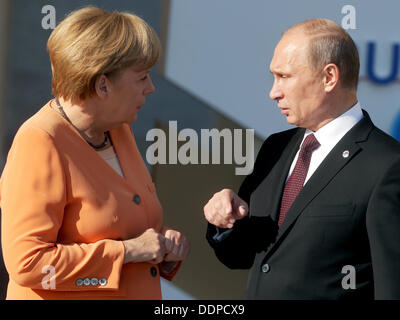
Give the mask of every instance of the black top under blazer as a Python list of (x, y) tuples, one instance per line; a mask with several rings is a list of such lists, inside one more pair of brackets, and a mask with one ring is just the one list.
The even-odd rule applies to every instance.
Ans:
[[(221, 262), (231, 269), (246, 269), (251, 268), (246, 295), (248, 299), (400, 299), (400, 143), (373, 125), (369, 115), (363, 110), (364, 116), (337, 144), (320, 165), (300, 192), (279, 229), (277, 225), (282, 194), (289, 169), (304, 136), (305, 129), (298, 128), (271, 135), (262, 145), (256, 160), (253, 172), (246, 177), (237, 194), (249, 204), (249, 215), (236, 222), (230, 234), (221, 241), (213, 239), (217, 228), (209, 223), (207, 231), (207, 239)], [(342, 273), (343, 267), (349, 265), (355, 268), (356, 287), (343, 289), (342, 282), (347, 273)], [(347, 149), (349, 156), (342, 156)]]

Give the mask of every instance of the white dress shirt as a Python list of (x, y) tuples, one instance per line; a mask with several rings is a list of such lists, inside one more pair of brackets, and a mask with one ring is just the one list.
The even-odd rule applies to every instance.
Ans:
[[(318, 148), (313, 151), (308, 172), (304, 184), (305, 185), (312, 175), (330, 152), (349, 130), (363, 118), (363, 114), (359, 101), (353, 107), (343, 114), (328, 123), (315, 132), (307, 129), (304, 135), (301, 145), (309, 134), (314, 133), (314, 135), (320, 144)], [(287, 180), (289, 178), (293, 171), (297, 161), (300, 150), (300, 146), (290, 168)]]

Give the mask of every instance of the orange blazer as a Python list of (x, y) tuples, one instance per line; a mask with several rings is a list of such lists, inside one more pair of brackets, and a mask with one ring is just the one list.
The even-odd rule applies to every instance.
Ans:
[[(160, 274), (159, 266), (148, 263), (124, 263), (124, 247), (121, 240), (137, 237), (147, 229), (152, 228), (160, 231), (163, 223), (162, 210), (150, 175), (138, 150), (130, 127), (126, 124), (109, 132), (124, 175), (124, 179), (100, 157), (62, 116), (48, 103), (22, 125), (14, 138), (0, 182), (0, 193), (3, 258), (10, 277), (6, 299), (161, 299)], [(178, 270), (174, 270), (170, 275), (161, 274), (170, 280)]]

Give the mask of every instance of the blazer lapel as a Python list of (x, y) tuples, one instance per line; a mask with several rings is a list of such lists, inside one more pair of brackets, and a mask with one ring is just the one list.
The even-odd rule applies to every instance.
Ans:
[(250, 203), (251, 207), (250, 212), (252, 216), (271, 216), (272, 220), (276, 220), (279, 213), (279, 208), (282, 194), (286, 179), (292, 162), (295, 156), (304, 135), (305, 129), (299, 129), (296, 134), (292, 137), (287, 146), (284, 150), (273, 168), (266, 178), (262, 182), (256, 190), (252, 193)]
[[(116, 129), (110, 130), (110, 135), (113, 142), (114, 149), (117, 155), (122, 171), (124, 175), (124, 178), (121, 177), (125, 184), (133, 191), (135, 190), (136, 180), (143, 181), (138, 175), (140, 174), (140, 171), (135, 168), (131, 165), (132, 162), (139, 163), (139, 161), (136, 161), (135, 156), (136, 156), (132, 141), (130, 141), (130, 135), (125, 134), (123, 126)], [(138, 170), (135, 175), (135, 169)]]
[(367, 140), (369, 134), (374, 126), (367, 112), (364, 111), (364, 118), (357, 123), (339, 142), (324, 160), (297, 196), (279, 229), (275, 244), (269, 249), (271, 249), (280, 243), (282, 238), (307, 206), (324, 188), (334, 177), (337, 173), (349, 163), (362, 149), (358, 143)]
[(145, 189), (149, 189), (152, 193), (154, 186), (150, 174), (142, 157), (137, 147), (132, 129), (127, 125), (123, 125), (118, 128), (110, 130), (110, 135), (113, 142), (115, 152), (116, 152), (120, 165), (124, 175), (124, 178), (121, 177), (126, 186), (133, 192), (140, 195), (140, 193)]

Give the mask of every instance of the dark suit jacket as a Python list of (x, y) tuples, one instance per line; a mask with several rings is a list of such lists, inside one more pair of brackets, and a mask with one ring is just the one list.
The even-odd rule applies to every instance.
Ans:
[[(236, 223), (230, 234), (221, 241), (215, 241), (216, 226), (208, 225), (207, 238), (220, 261), (230, 268), (251, 269), (246, 297), (252, 299), (400, 299), (400, 143), (374, 126), (365, 110), (364, 118), (353, 127), (339, 142), (321, 164), (300, 192), (289, 211), (281, 227), (277, 226), (281, 197), (288, 172), (306, 130), (298, 128), (272, 135), (265, 141), (257, 157), (253, 173), (246, 177), (237, 194), (249, 204), (249, 215)], [(341, 282), (348, 274), (341, 269), (348, 265), (355, 267), (356, 289), (344, 289)], [(349, 153), (348, 157), (342, 156), (346, 149)]]

